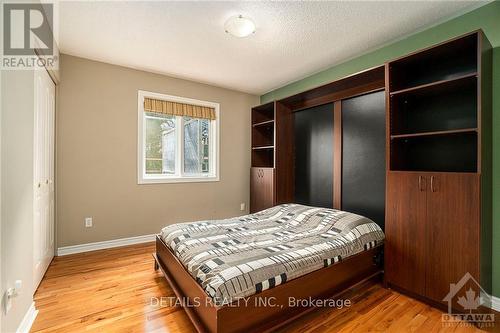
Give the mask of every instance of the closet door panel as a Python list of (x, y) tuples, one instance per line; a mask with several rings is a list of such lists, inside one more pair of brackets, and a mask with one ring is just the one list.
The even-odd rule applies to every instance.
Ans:
[(387, 176), (387, 197), (385, 255), (385, 270), (387, 282), (423, 296), (425, 289), (426, 249), (426, 226), (427, 206), (426, 201), (428, 182), (425, 174), (414, 172), (389, 172)]
[(295, 112), (294, 117), (295, 149), (295, 202), (307, 205), (331, 208), (333, 207), (333, 134), (334, 121), (333, 114), (333, 104), (331, 103)]
[[(450, 290), (450, 284), (455, 284), (468, 272), (479, 282), (479, 268), (480, 256), (478, 243), (480, 238), (479, 232), (480, 228), (480, 176), (476, 174), (433, 173), (429, 176), (431, 181), (428, 191), (427, 202), (428, 208), (427, 219), (428, 223), (427, 242), (428, 253), (426, 265), (427, 269), (426, 278), (427, 282), (425, 295), (433, 300), (444, 303), (443, 299)], [(474, 289), (474, 285), (470, 286)]]
[(385, 120), (385, 92), (381, 91), (348, 99), (342, 101), (342, 210), (359, 214), (370, 218), (383, 228), (385, 217), (385, 190), (386, 174), (385, 147), (386, 143)]
[(33, 226), (34, 230), (33, 249), (33, 282), (36, 289), (44, 275), (54, 255), (54, 159), (55, 112), (55, 86), (48, 73), (44, 70), (37, 70), (34, 75), (35, 85), (35, 102), (34, 109), (35, 113), (34, 144), (35, 149), (34, 154), (34, 215)]

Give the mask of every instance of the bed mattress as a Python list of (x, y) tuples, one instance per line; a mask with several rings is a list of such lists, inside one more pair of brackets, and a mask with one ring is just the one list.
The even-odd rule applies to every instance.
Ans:
[(381, 244), (385, 235), (378, 225), (368, 218), (344, 211), (293, 204), (283, 204), (256, 213), (235, 218), (174, 224), (162, 229), (161, 237), (186, 269), (217, 304), (227, 304), (239, 298), (249, 296), (277, 286), (316, 270), (333, 265), (351, 256)]

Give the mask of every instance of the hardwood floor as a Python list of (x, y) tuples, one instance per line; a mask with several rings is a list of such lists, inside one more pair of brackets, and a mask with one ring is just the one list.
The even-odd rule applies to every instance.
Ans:
[[(162, 296), (175, 296), (160, 272), (153, 271), (153, 260), (154, 244), (150, 243), (54, 258), (35, 296), (36, 307), (39, 311), (31, 332), (176, 332), (189, 333), (195, 330), (181, 306), (160, 306), (155, 300)], [(369, 331), (406, 332), (481, 332), (473, 327), (462, 327), (458, 324), (451, 327), (444, 327), (441, 321), (441, 312), (422, 303), (390, 290), (384, 289), (379, 283), (368, 283), (356, 291), (346, 295), (353, 303), (352, 307), (341, 309), (322, 308), (310, 313), (280, 330), (282, 332), (365, 332)]]

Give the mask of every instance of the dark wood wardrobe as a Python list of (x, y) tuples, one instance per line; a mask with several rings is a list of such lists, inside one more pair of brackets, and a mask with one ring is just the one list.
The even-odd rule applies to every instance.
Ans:
[[(491, 45), (480, 30), (468, 34), (394, 60), (386, 64), (289, 97), (253, 108), (252, 121), (251, 212), (282, 203), (293, 202), (336, 208), (361, 214), (371, 218), (385, 229), (385, 284), (442, 308), (452, 283), (456, 283), (468, 272), (486, 292), (491, 293), (492, 209), (492, 61)], [(465, 286), (479, 292), (479, 288), (472, 283)]]
[[(487, 292), (491, 292), (491, 193), (492, 189), (491, 168), (491, 135), (492, 131), (491, 114), (491, 47), (483, 33), (478, 31), (392, 61), (386, 64), (387, 142), (387, 169), (385, 267), (385, 278), (389, 286), (424, 298), (438, 305), (448, 304), (443, 300), (450, 291), (450, 284), (455, 284), (468, 272), (477, 280)], [(479, 293), (478, 286), (471, 286)]]

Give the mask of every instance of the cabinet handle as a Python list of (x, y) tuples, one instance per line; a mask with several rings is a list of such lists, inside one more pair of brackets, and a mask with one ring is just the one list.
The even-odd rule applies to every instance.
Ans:
[(418, 184), (419, 188), (419, 191), (423, 191), (424, 190), (422, 185), (424, 180), (422, 176), (419, 176)]
[(431, 192), (436, 192), (436, 190), (434, 186), (434, 176), (431, 176), (431, 181), (430, 179), (431, 183), (430, 185), (431, 187)]

